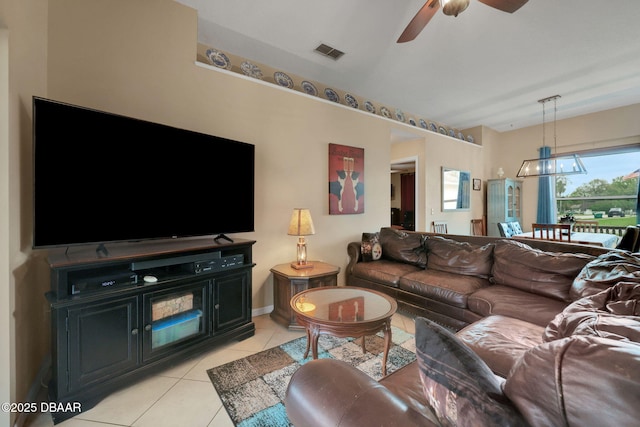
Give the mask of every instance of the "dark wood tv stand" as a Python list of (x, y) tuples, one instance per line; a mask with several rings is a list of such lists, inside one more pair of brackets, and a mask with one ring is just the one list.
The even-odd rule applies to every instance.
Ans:
[[(232, 340), (239, 340), (255, 335), (255, 326), (251, 319), (252, 275), (252, 240), (234, 239), (234, 243), (223, 241), (215, 242), (212, 237), (109, 245), (108, 255), (93, 249), (71, 248), (66, 252), (52, 253), (49, 257), (51, 272), (51, 291), (46, 294), (51, 310), (51, 343), (52, 375), (49, 385), (49, 401), (72, 408), (79, 404), (85, 412), (110, 393), (148, 374), (163, 369), (207, 348)], [(78, 414), (72, 411), (51, 413), (55, 424)], [(144, 276), (154, 276), (158, 281), (145, 281)]]

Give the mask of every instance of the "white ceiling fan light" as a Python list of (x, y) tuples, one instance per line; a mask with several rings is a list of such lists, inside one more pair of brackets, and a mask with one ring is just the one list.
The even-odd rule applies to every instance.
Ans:
[(445, 15), (457, 17), (459, 13), (463, 12), (469, 5), (470, 0), (440, 0), (442, 10)]
[[(430, 21), (441, 6), (445, 15), (456, 16), (465, 10), (469, 6), (470, 0), (427, 0), (410, 22), (398, 39), (396, 43), (404, 43), (415, 39), (418, 35)], [(513, 13), (529, 1), (527, 0), (478, 0), (478, 1), (498, 10), (509, 13)]]

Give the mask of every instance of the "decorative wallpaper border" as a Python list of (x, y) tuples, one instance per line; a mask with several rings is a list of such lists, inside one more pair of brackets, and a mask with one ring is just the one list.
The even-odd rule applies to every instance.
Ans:
[(430, 131), (471, 143), (475, 143), (474, 137), (470, 134), (465, 136), (461, 131), (445, 124), (422, 118), (414, 114), (404, 112), (399, 108), (385, 105), (339, 88), (332, 88), (323, 83), (308, 79), (276, 69), (270, 66), (222, 51), (199, 43), (197, 51), (197, 61), (206, 64), (241, 74), (289, 89), (298, 91), (311, 96), (316, 96), (343, 105)]

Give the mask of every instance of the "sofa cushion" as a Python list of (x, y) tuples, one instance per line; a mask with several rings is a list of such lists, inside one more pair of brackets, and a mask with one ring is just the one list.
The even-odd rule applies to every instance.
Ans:
[(548, 252), (533, 248), (519, 241), (503, 239), (495, 243), (494, 260), (492, 274), (495, 283), (517, 288), (530, 292), (568, 302), (571, 301), (569, 293), (573, 280), (584, 267), (588, 263), (595, 258), (589, 254)]
[(640, 393), (640, 345), (633, 343), (592, 336), (573, 336), (539, 345), (526, 352), (516, 364), (504, 386), (504, 392), (533, 427), (540, 426), (637, 426), (640, 418), (640, 406), (637, 399)]
[(618, 251), (613, 251), (601, 255), (587, 264), (577, 275), (574, 280), (570, 291), (570, 295), (573, 300), (598, 293), (608, 288), (621, 281), (640, 283), (640, 254), (635, 254)]
[(474, 351), (491, 369), (496, 374), (506, 378), (517, 360), (527, 351), (531, 348), (542, 343), (542, 335), (544, 331), (544, 327), (525, 321), (500, 315), (491, 315), (471, 324), (456, 333), (457, 338)]
[(424, 318), (416, 318), (416, 355), (425, 394), (441, 424), (447, 426), (523, 426), (524, 422), (516, 410), (504, 396), (501, 389), (502, 382), (477, 355), (456, 338), (453, 334), (444, 328)]
[(416, 265), (425, 268), (427, 263), (426, 252), (423, 245), (424, 236), (418, 233), (408, 233), (404, 231), (390, 228), (382, 228), (380, 231), (380, 243), (382, 247), (382, 254), (383, 258), (389, 259), (400, 262)]
[(407, 274), (418, 271), (422, 271), (422, 268), (409, 264), (401, 263), (394, 261), (382, 259), (378, 261), (365, 263), (361, 262), (354, 265), (351, 273), (355, 277), (371, 281), (393, 287), (398, 287), (399, 282), (401, 277)]
[(612, 339), (634, 341), (640, 344), (640, 283), (626, 282), (620, 282), (612, 287), (592, 296), (585, 297), (569, 305), (548, 324), (544, 332), (544, 341), (550, 341), (573, 335), (588, 335), (604, 337)]
[(461, 308), (467, 308), (467, 300), (469, 295), (481, 288), (489, 286), (490, 282), (486, 279), (474, 276), (469, 276), (457, 274), (437, 270), (427, 269), (425, 270), (420, 270), (405, 274), (398, 280), (398, 287), (403, 290), (449, 304)]
[(476, 276), (484, 278), (488, 278), (491, 273), (493, 261), (493, 249), (494, 245), (490, 243), (483, 246), (471, 244), (467, 242), (461, 242), (439, 236), (433, 236), (426, 239), (425, 244), (427, 252), (427, 268), (437, 270), (459, 274)]
[(567, 306), (566, 302), (524, 291), (520, 289), (507, 286), (497, 285), (493, 285), (479, 290), (470, 295), (467, 300), (468, 309), (484, 317), (497, 314), (506, 316), (530, 322), (545, 327), (559, 313)]
[(382, 255), (382, 248), (379, 242), (379, 233), (362, 233), (361, 247), (361, 251), (362, 257), (363, 262), (376, 261), (380, 259)]

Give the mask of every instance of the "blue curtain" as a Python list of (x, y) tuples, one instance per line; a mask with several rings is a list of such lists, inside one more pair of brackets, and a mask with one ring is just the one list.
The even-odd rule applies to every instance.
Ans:
[(462, 172), (461, 170), (459, 177), (458, 195), (456, 208), (461, 209), (468, 209), (470, 206), (470, 184), (471, 176), (469, 172)]
[[(539, 179), (538, 198), (537, 219), (537, 223), (552, 224), (557, 222), (555, 195), (553, 190), (554, 186), (552, 180), (555, 177), (549, 176), (541, 176)], [(539, 158), (544, 159), (549, 158), (551, 154), (551, 148), (548, 146), (542, 146), (539, 151), (540, 153)]]

